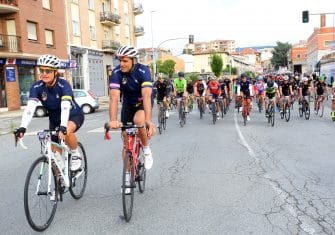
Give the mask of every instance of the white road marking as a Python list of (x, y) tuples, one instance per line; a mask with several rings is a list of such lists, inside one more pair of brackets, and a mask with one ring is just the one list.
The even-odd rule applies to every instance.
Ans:
[[(263, 177), (268, 180), (269, 184), (271, 185), (273, 189), (280, 199), (284, 202), (286, 206), (283, 208), (286, 208), (291, 215), (299, 221), (301, 222), (300, 226), (306, 233), (310, 234), (314, 234), (316, 232), (305, 220), (304, 222), (302, 217), (298, 215), (298, 211), (296, 209), (292, 204), (293, 204), (292, 200), (290, 200), (291, 196), (280, 188), (274, 183), (275, 180), (271, 178), (268, 174), (264, 174)], [(243, 135), (238, 124), (236, 110), (234, 113), (234, 119), (236, 130), (243, 146), (247, 148), (249, 156), (253, 158), (256, 162), (257, 164), (261, 164), (261, 160), (257, 157), (255, 153), (246, 140)]]

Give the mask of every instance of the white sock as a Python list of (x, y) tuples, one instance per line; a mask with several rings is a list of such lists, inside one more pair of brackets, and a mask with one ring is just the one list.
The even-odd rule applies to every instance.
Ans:
[(151, 150), (149, 146), (143, 146), (143, 150), (144, 154), (151, 154)]
[(74, 149), (71, 149), (71, 153), (74, 154), (79, 154), (78, 148)]

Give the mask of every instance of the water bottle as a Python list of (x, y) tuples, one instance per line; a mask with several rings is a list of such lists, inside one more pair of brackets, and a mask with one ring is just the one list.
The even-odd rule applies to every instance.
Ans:
[(56, 163), (58, 167), (59, 167), (62, 172), (63, 172), (63, 171), (65, 167), (64, 161), (61, 155), (58, 151), (55, 151), (54, 156), (55, 154)]

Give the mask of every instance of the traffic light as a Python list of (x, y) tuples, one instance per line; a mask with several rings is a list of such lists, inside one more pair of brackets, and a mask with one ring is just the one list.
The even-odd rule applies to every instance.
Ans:
[(309, 21), (309, 11), (303, 11), (302, 14), (302, 22), (304, 23), (308, 23)]
[(194, 35), (189, 35), (189, 44), (193, 44), (194, 42)]

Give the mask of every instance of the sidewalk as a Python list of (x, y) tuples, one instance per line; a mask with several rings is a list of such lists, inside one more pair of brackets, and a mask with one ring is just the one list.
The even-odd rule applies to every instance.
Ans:
[[(21, 106), (21, 110), (9, 111), (8, 112), (8, 108), (0, 108), (0, 135), (2, 135), (10, 133), (14, 128), (18, 127), (20, 121), (24, 110), (25, 106)], [(109, 97), (107, 96), (102, 96), (104, 97), (99, 97), (99, 110), (106, 109), (108, 109), (109, 105)]]

